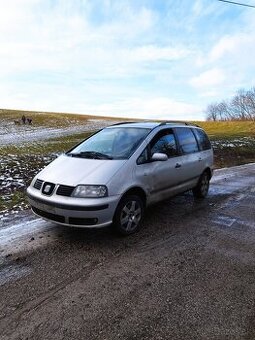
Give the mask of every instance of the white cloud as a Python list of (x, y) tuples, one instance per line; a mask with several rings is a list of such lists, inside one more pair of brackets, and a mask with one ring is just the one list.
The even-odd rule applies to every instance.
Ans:
[(193, 5), (192, 7), (192, 11), (193, 17), (192, 15), (193, 20), (194, 18), (196, 19), (199, 17), (203, 17), (208, 16), (213, 14), (214, 15), (217, 13), (218, 16), (220, 12), (221, 13), (222, 8), (221, 10), (216, 2), (209, 2), (206, 0), (195, 0)]
[[(153, 11), (143, 7), (137, 10), (131, 7), (128, 2), (114, 3), (114, 9), (118, 15), (117, 19), (103, 22), (97, 25), (89, 20), (90, 8), (88, 4), (85, 11), (79, 13), (72, 2), (56, 2), (55, 6), (49, 9), (44, 13), (41, 8), (42, 4), (39, 0), (14, 0), (11, 6), (2, 5), (3, 11), (0, 15), (8, 18), (9, 25), (6, 29), (15, 32), (13, 39), (9, 39), (9, 35), (0, 28), (0, 40), (1, 44), (0, 55), (0, 76), (18, 76), (25, 73), (49, 72), (54, 76), (57, 72), (79, 74), (81, 78), (103, 78), (107, 77), (118, 78), (144, 74), (145, 63), (180, 60), (188, 56), (190, 51), (182, 46), (160, 46), (156, 44), (151, 44), (147, 39), (158, 21), (157, 15)], [(104, 1), (104, 6), (107, 11), (113, 10), (108, 1)], [(145, 38), (143, 43), (143, 34)]]
[(153, 119), (170, 120), (186, 120), (203, 119), (202, 111), (202, 107), (200, 106), (178, 101), (173, 100), (166, 97), (129, 97), (124, 100), (96, 105), (81, 105), (79, 109), (81, 109), (85, 112), (90, 112), (97, 115), (108, 116), (117, 116), (135, 118)]
[(190, 83), (193, 87), (197, 88), (212, 87), (216, 87), (214, 86), (219, 85), (225, 80), (225, 76), (224, 73), (221, 69), (215, 68), (213, 68), (202, 73), (197, 76), (193, 77), (190, 81)]
[[(0, 102), (3, 103), (5, 108), (15, 109), (17, 107), (24, 110), (33, 110), (80, 113), (103, 116), (139, 118), (149, 119), (176, 120), (180, 120), (203, 119), (202, 111), (202, 107), (194, 104), (175, 100), (164, 97), (143, 95), (139, 96), (127, 96), (123, 98), (107, 100), (107, 98), (96, 101), (88, 99), (81, 100), (83, 90), (77, 91), (76, 89), (68, 90), (64, 86), (52, 85), (50, 87), (39, 84), (28, 92), (25, 86), (20, 88), (18, 93), (14, 97), (13, 88), (6, 86), (0, 86)], [(40, 92), (41, 102), (36, 101)], [(108, 92), (110, 93), (111, 89), (106, 90), (106, 98)]]
[[(223, 7), (217, 3), (208, 4), (208, 0), (196, 0), (191, 4), (186, 1), (180, 1), (173, 6), (166, 2), (158, 6), (159, 1), (101, 0), (8, 0), (0, 0), (0, 107), (6, 107), (30, 109), (106, 114), (118, 116), (126, 115), (163, 118), (172, 117), (176, 119), (198, 116), (201, 111), (201, 103), (228, 92), (230, 87), (235, 88), (255, 80), (250, 71), (255, 67), (255, 39), (252, 25), (248, 20), (244, 20), (242, 30), (234, 29), (221, 24)], [(209, 25), (213, 26), (213, 32), (208, 29)], [(230, 24), (236, 28), (235, 22)]]
[(22, 28), (21, 24), (26, 24), (31, 18), (31, 10), (36, 3), (39, 1), (35, 0), (9, 0), (11, 1), (0, 0), (0, 28), (1, 32), (6, 31), (10, 32), (14, 31), (18, 31), (17, 30), (18, 27)]
[(177, 48), (179, 47), (161, 47), (150, 45), (146, 46), (144, 46), (133, 49), (130, 49), (128, 54), (130, 54), (129, 57), (135, 61), (140, 62), (150, 61), (165, 60), (172, 61), (181, 59), (189, 55), (190, 51), (187, 49), (183, 47)]
[[(253, 35), (245, 34), (240, 33), (240, 34), (230, 36), (228, 35), (223, 37), (218, 41), (212, 49), (210, 53), (210, 60), (212, 61), (216, 61), (221, 58), (225, 58), (228, 56), (235, 57), (237, 53), (238, 55), (243, 52), (245, 51), (249, 51), (249, 48), (253, 46), (255, 42), (255, 38)], [(254, 57), (253, 55), (252, 58)]]
[(200, 107), (190, 104), (173, 100), (166, 97), (154, 97), (150, 98), (146, 97), (142, 98), (132, 97), (122, 101), (109, 104), (99, 105), (94, 112), (100, 115), (112, 115), (117, 116), (121, 113), (122, 116), (130, 116), (128, 117), (151, 119), (153, 118), (170, 120), (173, 119), (193, 119), (202, 111)]

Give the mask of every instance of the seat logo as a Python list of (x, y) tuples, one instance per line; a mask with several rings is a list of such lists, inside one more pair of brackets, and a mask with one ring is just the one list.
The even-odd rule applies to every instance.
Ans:
[(51, 185), (46, 185), (44, 189), (45, 194), (46, 193), (49, 193), (51, 189)]
[(43, 190), (42, 188), (42, 193), (46, 195), (50, 195), (52, 194), (55, 187), (55, 184), (51, 183), (46, 183), (48, 182), (44, 183)]

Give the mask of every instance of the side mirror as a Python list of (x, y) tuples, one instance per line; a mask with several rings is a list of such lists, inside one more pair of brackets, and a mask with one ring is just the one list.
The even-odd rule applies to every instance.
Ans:
[(165, 161), (169, 158), (168, 157), (166, 154), (162, 153), (154, 153), (151, 158), (151, 161)]

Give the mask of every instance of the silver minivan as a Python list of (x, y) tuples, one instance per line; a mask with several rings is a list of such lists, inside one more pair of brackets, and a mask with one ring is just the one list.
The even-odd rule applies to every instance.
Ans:
[(209, 182), (212, 176), (213, 152), (210, 142), (205, 132), (200, 127), (186, 123), (129, 122), (116, 124), (105, 128), (97, 132), (66, 153), (60, 156), (47, 166), (35, 176), (27, 190), (28, 199), (34, 213), (46, 219), (63, 225), (79, 227), (101, 227), (112, 225), (120, 234), (128, 235), (138, 230), (146, 207), (167, 198), (192, 189), (194, 197), (203, 198), (208, 194)]

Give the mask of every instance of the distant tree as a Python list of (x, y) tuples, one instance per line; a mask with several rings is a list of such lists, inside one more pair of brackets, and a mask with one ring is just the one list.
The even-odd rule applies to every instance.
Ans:
[(254, 86), (251, 90), (247, 91), (246, 95), (247, 97), (247, 104), (249, 108), (249, 119), (254, 121), (255, 119), (255, 88)]
[(240, 89), (242, 90), (239, 90), (230, 103), (230, 105), (233, 117), (238, 120), (246, 120), (249, 113), (249, 109), (247, 105), (247, 100), (246, 93), (244, 89)]
[(229, 118), (230, 113), (229, 111), (229, 107), (226, 101), (223, 101), (218, 104), (218, 112), (219, 120), (228, 120)]
[(255, 86), (249, 90), (240, 89), (233, 98), (229, 101), (224, 101), (208, 105), (208, 106), (205, 112), (207, 120), (219, 121), (224, 120), (255, 120)]
[(212, 121), (214, 121), (219, 120), (218, 109), (218, 103), (214, 103), (212, 104), (211, 104), (207, 107), (206, 112), (206, 116), (207, 120)]
[(209, 120), (213, 121), (222, 120), (227, 120), (229, 116), (228, 110), (228, 106), (226, 102), (224, 100), (223, 102), (215, 103), (209, 105), (206, 110), (206, 119)]

